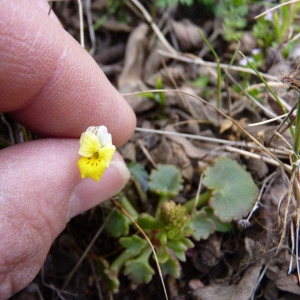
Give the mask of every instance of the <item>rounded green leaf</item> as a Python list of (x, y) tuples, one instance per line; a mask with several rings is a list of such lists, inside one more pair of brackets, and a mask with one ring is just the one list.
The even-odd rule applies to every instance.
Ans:
[(149, 189), (154, 192), (160, 195), (163, 195), (169, 197), (176, 196), (182, 188), (182, 180), (181, 175), (179, 169), (172, 165), (158, 165), (157, 169), (153, 171), (152, 172), (150, 176)]
[(201, 239), (207, 239), (211, 233), (212, 234), (215, 231), (216, 227), (215, 223), (210, 219), (204, 211), (200, 210), (195, 212), (192, 217), (191, 223), (191, 227), (194, 231), (192, 235), (194, 239), (198, 241)]
[(111, 235), (115, 237), (119, 237), (124, 235), (128, 235), (129, 231), (129, 227), (131, 223), (131, 222), (123, 213), (118, 210), (116, 210), (112, 215), (105, 227), (105, 228)]
[(258, 190), (250, 174), (241, 166), (236, 161), (223, 157), (215, 159), (215, 165), (206, 169), (204, 173), (204, 178), (203, 182), (205, 186), (212, 190), (212, 196), (209, 202), (209, 206), (214, 210), (214, 214), (223, 222), (229, 222), (233, 220), (237, 220), (249, 213), (253, 205), (255, 196)]

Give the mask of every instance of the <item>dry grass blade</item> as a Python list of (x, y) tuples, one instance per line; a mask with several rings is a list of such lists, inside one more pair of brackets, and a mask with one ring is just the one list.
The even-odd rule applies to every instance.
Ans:
[[(204, 61), (204, 60), (195, 55), (189, 54), (175, 53), (171, 53), (161, 50), (157, 50), (159, 51), (157, 52), (166, 57), (168, 57), (176, 60), (200, 65), (213, 68), (217, 68), (217, 63), (213, 62)], [(233, 71), (249, 73), (255, 75), (256, 73), (251, 69), (243, 67), (233, 65), (229, 66), (228, 64), (220, 63), (220, 68), (223, 69), (229, 69)], [(278, 78), (274, 76), (264, 73), (260, 73), (262, 77), (274, 81), (278, 81)]]
[(283, 3), (282, 3), (270, 9), (269, 9), (266, 11), (254, 17), (254, 19), (257, 19), (263, 16), (264, 16), (269, 13), (280, 8), (280, 7), (288, 5), (299, 2), (300, 0), (294, 0), (290, 1), (287, 2)]
[[(185, 94), (191, 96), (214, 109), (221, 115), (232, 122), (235, 126), (249, 138), (262, 150), (267, 154), (274, 160), (278, 162), (278, 163), (283, 169), (289, 173), (291, 173), (291, 168), (283, 163), (280, 159), (268, 149), (252, 135), (243, 128), (239, 123), (222, 111), (212, 104), (208, 102), (202, 98), (193, 94), (180, 90), (166, 90), (162, 89), (164, 90), (149, 90), (141, 92), (134, 93), (130, 93), (131, 96), (133, 94), (140, 94), (144, 92), (152, 93), (159, 92), (176, 92)], [(129, 94), (123, 94), (123, 96), (129, 95)], [(232, 142), (228, 141), (226, 142), (230, 143)]]
[(293, 182), (294, 188), (294, 192), (297, 203), (296, 218), (296, 245), (295, 249), (296, 255), (296, 263), (298, 279), (298, 283), (300, 284), (300, 274), (299, 259), (298, 254), (299, 256), (299, 236), (300, 216), (300, 191), (299, 178), (300, 174), (299, 167), (300, 166), (296, 165), (294, 170), (295, 174)]
[(165, 285), (163, 280), (163, 276), (161, 270), (155, 250), (150, 240), (146, 234), (143, 230), (135, 221), (130, 215), (116, 200), (112, 199), (112, 201), (117, 208), (125, 215), (129, 218), (129, 219), (136, 227), (140, 232), (142, 235), (146, 240), (151, 248), (152, 251), (155, 258), (155, 260), (159, 274), (163, 288), (164, 291), (165, 299), (169, 300), (168, 299), (168, 297)]
[(153, 20), (151, 16), (148, 12), (140, 2), (136, 0), (130, 0), (140, 11), (144, 16), (144, 17), (146, 20), (150, 25), (157, 36), (164, 46), (172, 53), (176, 53), (176, 51), (170, 44), (163, 35), (158, 27)]

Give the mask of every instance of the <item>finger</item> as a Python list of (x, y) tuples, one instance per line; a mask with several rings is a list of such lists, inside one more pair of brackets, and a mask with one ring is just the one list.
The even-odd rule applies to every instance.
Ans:
[(12, 112), (12, 114), (18, 121), (37, 132), (46, 135), (65, 137), (78, 137), (89, 125), (106, 125), (112, 134), (114, 143), (118, 146), (126, 141), (131, 135), (134, 129), (136, 120), (134, 115), (128, 104), (112, 86), (99, 67), (92, 58), (60, 25), (56, 19), (48, 16), (48, 12), (43, 5), (37, 6), (42, 1), (21, 0), (1, 1), (0, 36), (0, 76), (1, 80), (0, 93), (0, 111)]
[(53, 240), (63, 230), (68, 219), (116, 194), (129, 179), (129, 173), (120, 156), (116, 153), (110, 167), (105, 172), (100, 182), (95, 182), (90, 179), (81, 180), (77, 166), (78, 154), (78, 141), (71, 139), (47, 139), (20, 144), (0, 151), (0, 203), (0, 289), (0, 298), (7, 299), (12, 293), (21, 289), (30, 283), (41, 267)]

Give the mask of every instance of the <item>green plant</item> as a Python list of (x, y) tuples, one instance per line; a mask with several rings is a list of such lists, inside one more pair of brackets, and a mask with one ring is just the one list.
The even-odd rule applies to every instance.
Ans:
[[(155, 93), (149, 92), (144, 92), (139, 95), (140, 97), (144, 98), (148, 98), (154, 100), (159, 106), (162, 112), (164, 112), (166, 103), (166, 97), (164, 93), (160, 91), (160, 92)], [(159, 75), (156, 79), (155, 84), (155, 89), (158, 90), (162, 90), (163, 88), (163, 82), (161, 77)]]
[(187, 5), (188, 6), (192, 5), (195, 1), (193, 0), (178, 0), (180, 1), (176, 0), (156, 0), (155, 2), (156, 6), (164, 9), (165, 8), (168, 6), (170, 6), (174, 5), (178, 2), (183, 5)]
[[(120, 199), (120, 206), (128, 212), (137, 225), (147, 235), (155, 250), (162, 273), (171, 275), (176, 278), (180, 276), (180, 263), (186, 260), (186, 251), (194, 246), (192, 239), (196, 241), (208, 238), (214, 231), (227, 232), (231, 230), (231, 221), (239, 219), (250, 211), (257, 188), (249, 174), (236, 162), (227, 158), (217, 158), (214, 166), (206, 168), (203, 182), (207, 189), (198, 200), (192, 199), (183, 204), (177, 204), (171, 199), (182, 190), (182, 180), (179, 169), (172, 165), (160, 165), (149, 175), (149, 183), (145, 185), (146, 171), (138, 164), (131, 164), (130, 168), (136, 179), (136, 184), (142, 184), (144, 188), (140, 188), (141, 192), (147, 185), (150, 192), (158, 195), (158, 203), (153, 213), (139, 213), (125, 196)], [(115, 237), (119, 237), (119, 241), (124, 250), (110, 265), (102, 257), (99, 262), (101, 267), (103, 276), (107, 279), (111, 291), (116, 292), (119, 286), (118, 275), (121, 270), (132, 280), (137, 283), (148, 283), (155, 272), (151, 265), (152, 248), (146, 239), (135, 231), (131, 235), (133, 223), (119, 211), (116, 211), (107, 224), (106, 229)]]
[(241, 38), (243, 34), (243, 31), (247, 24), (247, 20), (248, 6), (251, 1), (243, 0), (223, 0), (225, 1), (220, 1), (218, 5), (216, 5), (215, 12), (215, 16), (223, 18), (224, 36), (224, 40), (229, 41), (235, 40)]
[(295, 3), (292, 5), (284, 5), (272, 12), (263, 17), (259, 18), (254, 25), (252, 31), (253, 35), (256, 39), (259, 46), (265, 51), (272, 47), (276, 48), (280, 46), (281, 47), (283, 56), (286, 58), (290, 51), (293, 47), (288, 41), (292, 27), (294, 34), (299, 33), (299, 27), (295, 25), (295, 18), (300, 7), (300, 3)]

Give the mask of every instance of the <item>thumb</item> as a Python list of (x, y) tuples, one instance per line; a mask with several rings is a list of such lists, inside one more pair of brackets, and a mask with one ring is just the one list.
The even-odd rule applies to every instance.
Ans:
[(78, 155), (78, 140), (70, 139), (45, 139), (21, 144), (0, 151), (0, 180), (1, 184), (0, 189), (0, 293), (6, 300), (12, 293), (21, 289), (30, 283), (41, 267), (53, 241), (64, 228), (68, 219), (111, 197), (119, 191), (129, 179), (130, 174), (119, 154), (115, 154), (110, 165), (99, 182), (95, 182), (90, 179), (81, 180), (77, 165)]

